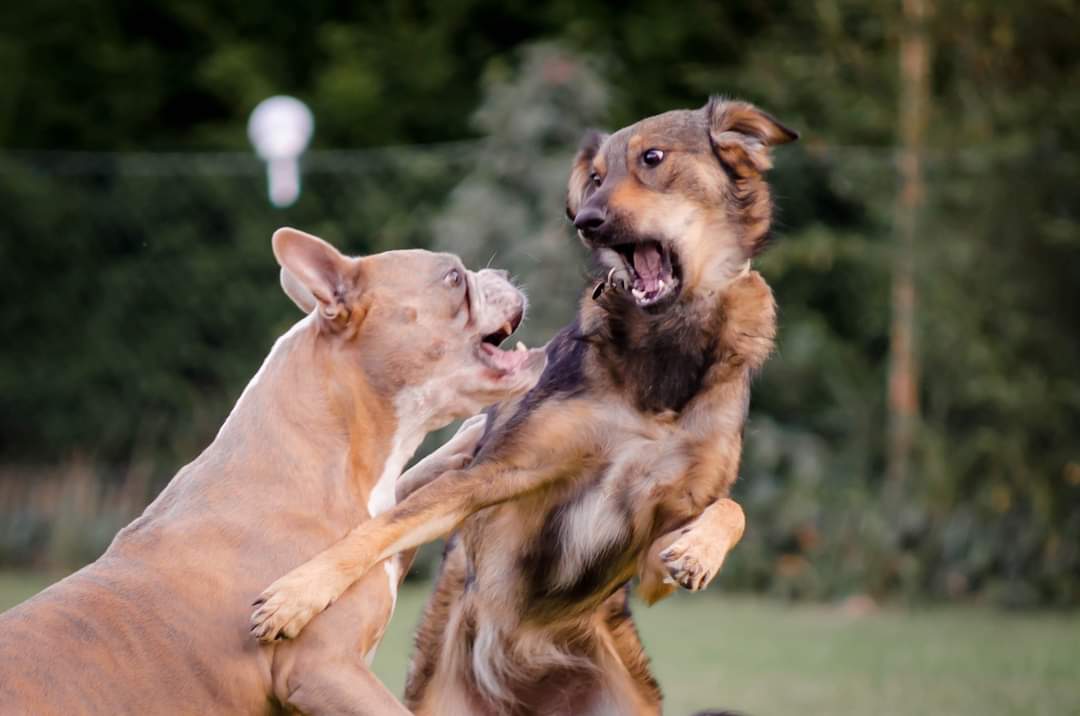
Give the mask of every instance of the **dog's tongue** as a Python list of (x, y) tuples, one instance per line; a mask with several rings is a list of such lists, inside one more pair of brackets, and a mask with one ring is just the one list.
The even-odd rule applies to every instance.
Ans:
[(642, 281), (644, 290), (649, 291), (658, 290), (662, 272), (662, 256), (658, 245), (652, 242), (636, 245), (633, 256), (634, 266), (636, 272)]

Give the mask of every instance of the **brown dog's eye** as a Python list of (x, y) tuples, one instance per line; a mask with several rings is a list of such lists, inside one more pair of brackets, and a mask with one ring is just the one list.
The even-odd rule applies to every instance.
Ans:
[(662, 150), (653, 148), (645, 151), (642, 155), (642, 160), (645, 165), (651, 168), (657, 166), (663, 161), (664, 153)]
[(602, 179), (596, 171), (590, 172), (589, 178), (591, 182), (595, 187), (599, 187), (602, 183)]
[(460, 272), (456, 269), (452, 269), (445, 275), (444, 280), (446, 285), (452, 288), (456, 288), (460, 285), (462, 277)]

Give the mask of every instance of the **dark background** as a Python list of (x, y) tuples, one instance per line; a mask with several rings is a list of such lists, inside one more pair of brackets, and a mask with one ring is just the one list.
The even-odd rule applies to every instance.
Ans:
[[(355, 254), (413, 245), (458, 251), (471, 263), (510, 266), (530, 290), (537, 309), (525, 332), (534, 344), (570, 317), (580, 278), (580, 252), (561, 211), (573, 144), (586, 126), (615, 128), (664, 109), (699, 106), (714, 92), (754, 101), (803, 134), (802, 142), (776, 152), (777, 243), (758, 263), (782, 306), (779, 349), (756, 385), (738, 498), (747, 509), (749, 530), (725, 569), (724, 585), (804, 598), (957, 599), (1016, 606), (1075, 605), (1080, 599), (1080, 142), (1080, 5), (1073, 1), (943, 2), (920, 15), (916, 2), (547, 2), (212, 3), (203, 1), (85, 2), (39, 0), (0, 8), (0, 566), (71, 568), (93, 558), (178, 468), (205, 446), (273, 341), (298, 316), (278, 288), (269, 235), (284, 223), (317, 233)], [(304, 191), (296, 206), (274, 210), (266, 199), (263, 167), (250, 151), (244, 126), (255, 103), (278, 92), (302, 98), (316, 115), (315, 142), (303, 161)], [(893, 299), (914, 295), (910, 316)]]

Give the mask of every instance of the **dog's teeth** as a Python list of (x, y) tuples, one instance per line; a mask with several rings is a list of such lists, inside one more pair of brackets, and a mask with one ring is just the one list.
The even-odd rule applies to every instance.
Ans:
[(515, 350), (518, 352), (527, 352), (528, 349), (524, 343), (520, 341), (516, 342)]
[(663, 290), (665, 287), (665, 283), (663, 280), (659, 280), (658, 285), (658, 292)]
[(644, 290), (637, 289), (632, 289), (632, 293), (636, 298), (640, 299), (644, 299), (645, 295), (646, 295)]

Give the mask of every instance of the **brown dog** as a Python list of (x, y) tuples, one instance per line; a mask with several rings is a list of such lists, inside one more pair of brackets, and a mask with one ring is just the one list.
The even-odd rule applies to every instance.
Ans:
[(382, 558), (438, 536), (465, 522), (447, 560), (420, 633), (407, 693), (408, 704), (423, 714), (592, 714), (659, 713), (659, 696), (628, 614), (623, 586), (638, 571), (650, 602), (669, 593), (668, 573), (691, 590), (704, 587), (743, 532), (743, 511), (726, 496), (737, 474), (751, 375), (770, 354), (775, 330), (775, 309), (770, 289), (748, 264), (767, 239), (772, 207), (763, 174), (770, 166), (769, 149), (797, 136), (764, 113), (745, 103), (714, 100), (701, 110), (672, 112), (643, 120), (608, 137), (592, 135), (577, 156), (569, 185), (568, 212), (607, 276), (582, 303), (577, 321), (557, 335), (547, 348), (548, 366), (535, 389), (497, 409), (470, 468), (449, 472), (270, 587), (253, 619), (262, 637), (291, 636)]
[[(335, 542), (353, 526), (394, 504), (395, 478), (427, 431), (531, 388), (543, 365), (542, 352), (503, 352), (495, 346), (518, 325), (524, 310), (524, 297), (497, 271), (468, 272), (455, 255), (399, 250), (361, 259), (346, 258), (320, 239), (282, 228), (272, 241), (286, 291), (309, 315), (279, 339), (210, 446), (176, 476), (144, 514), (119, 533), (104, 557), (0, 617), (0, 712), (14, 714), (259, 714), (286, 707), (308, 713), (406, 713), (364, 663), (376, 646), (393, 607), (399, 572), (396, 558), (365, 578), (340, 599), (340, 609), (295, 641), (262, 647), (250, 638), (247, 605), (270, 580)], [(432, 458), (407, 475), (406, 482), (418, 484), (455, 463)], [(467, 429), (457, 442), (471, 444)]]

